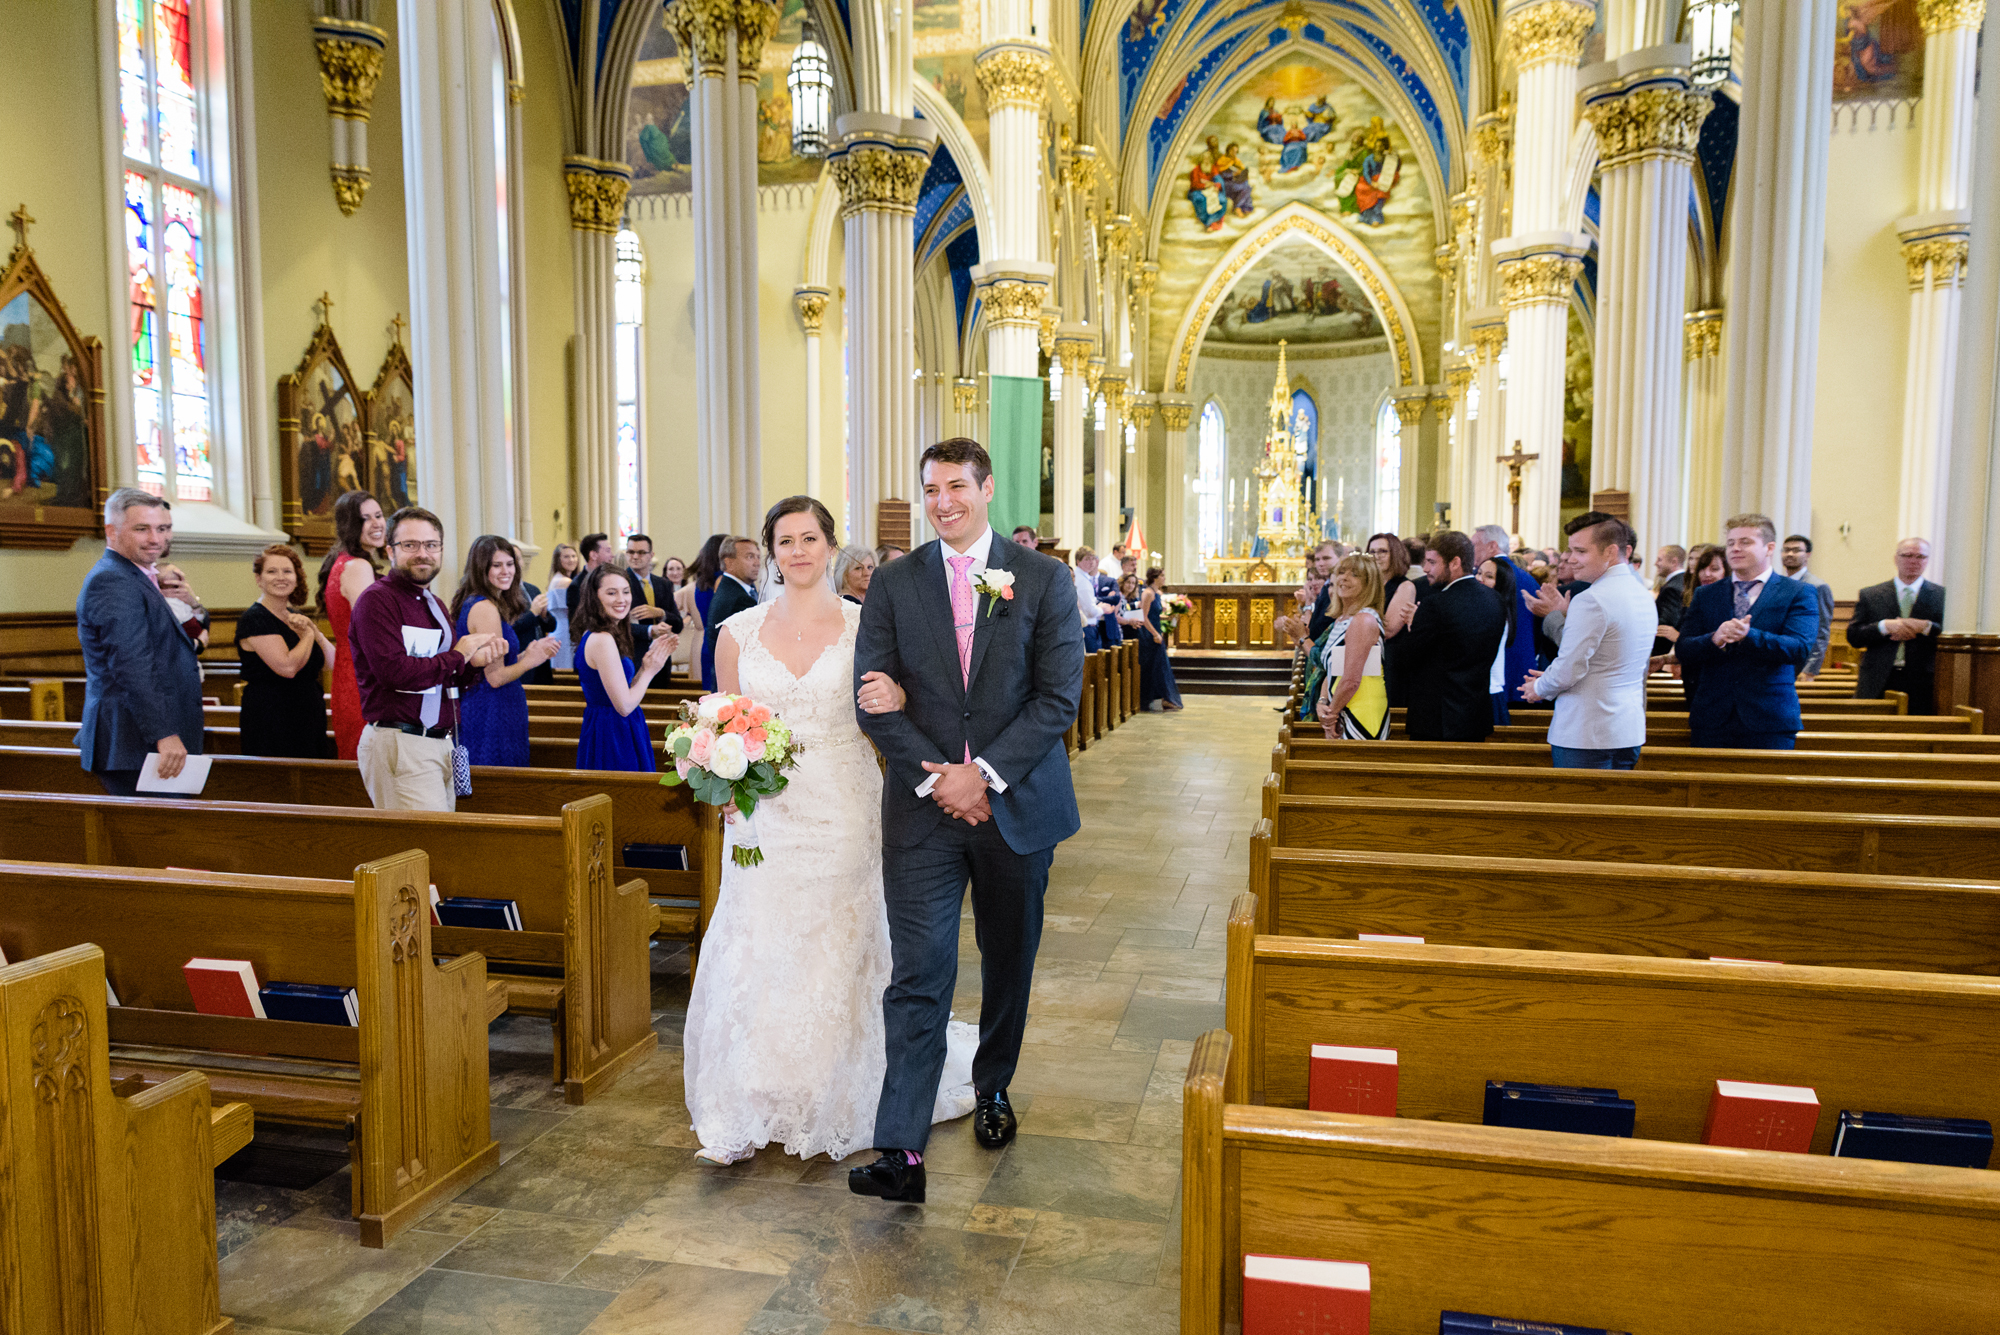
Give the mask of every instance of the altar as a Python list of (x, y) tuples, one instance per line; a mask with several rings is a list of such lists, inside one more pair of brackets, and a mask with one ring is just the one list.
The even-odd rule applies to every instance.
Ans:
[(1280, 340), (1277, 370), (1268, 409), (1267, 437), (1255, 473), (1256, 504), (1254, 537), (1242, 537), (1232, 545), (1225, 539), (1220, 551), (1204, 553), (1201, 568), (1206, 585), (1271, 584), (1295, 588), (1304, 582), (1312, 548), (1317, 546), (1326, 525), (1307, 502), (1305, 472), (1308, 455), (1308, 428), (1302, 414), (1295, 422), (1292, 413), (1285, 340)]

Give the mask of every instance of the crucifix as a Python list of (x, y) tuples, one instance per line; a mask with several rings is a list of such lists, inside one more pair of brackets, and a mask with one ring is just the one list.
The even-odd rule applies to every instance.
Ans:
[(313, 304), (321, 310), (321, 324), (330, 324), (330, 314), (333, 303), (329, 293), (323, 291), (322, 296)]
[(1508, 467), (1509, 474), (1508, 493), (1512, 508), (1512, 519), (1511, 534), (1518, 541), (1520, 533), (1520, 517), (1522, 482), (1522, 471), (1525, 465), (1540, 458), (1538, 453), (1523, 453), (1521, 440), (1516, 439), (1512, 453), (1499, 455), (1497, 460)]
[(399, 313), (390, 321), (393, 333), (393, 343), (398, 344), (404, 344), (403, 331), (408, 322)]
[(37, 221), (27, 211), (24, 203), (9, 216), (9, 223), (17, 233), (18, 239), (17, 247), (26, 247), (27, 229)]

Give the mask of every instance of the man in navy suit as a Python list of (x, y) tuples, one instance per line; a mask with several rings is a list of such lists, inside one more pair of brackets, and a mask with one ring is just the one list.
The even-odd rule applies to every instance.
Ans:
[(1779, 574), (1772, 565), (1778, 546), (1775, 525), (1764, 515), (1746, 513), (1725, 522), (1725, 555), (1732, 577), (1697, 589), (1682, 621), (1674, 652), (1684, 667), (1700, 669), (1690, 706), (1691, 741), (1694, 746), (1757, 749), (1793, 749), (1801, 718), (1795, 682), (1812, 653), (1819, 630), (1820, 606), (1812, 586)]
[(83, 769), (96, 774), (111, 795), (133, 796), (147, 754), (157, 752), (162, 778), (179, 776), (189, 754), (202, 754), (204, 724), (196, 647), (161, 594), (154, 567), (170, 547), (173, 520), (167, 501), (135, 488), (118, 488), (107, 498), (104, 514), (107, 551), (84, 579), (76, 607), (78, 634), (88, 680), (78, 743)]

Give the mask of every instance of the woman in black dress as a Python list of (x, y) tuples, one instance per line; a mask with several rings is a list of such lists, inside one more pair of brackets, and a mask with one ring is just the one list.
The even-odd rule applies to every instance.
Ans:
[(318, 759), (330, 756), (321, 672), (335, 655), (335, 648), (310, 617), (297, 610), (306, 603), (304, 566), (295, 549), (274, 543), (252, 561), (261, 596), (237, 620), (236, 641), (244, 682), (240, 723), (240, 751), (247, 755)]
[(1413, 563), (1410, 551), (1403, 540), (1391, 532), (1371, 534), (1364, 550), (1377, 561), (1382, 574), (1384, 594), (1383, 633), (1383, 676), (1391, 708), (1407, 706), (1408, 686), (1401, 659), (1402, 631), (1407, 627), (1416, 603), (1428, 590), (1428, 579), (1409, 579), (1408, 571)]

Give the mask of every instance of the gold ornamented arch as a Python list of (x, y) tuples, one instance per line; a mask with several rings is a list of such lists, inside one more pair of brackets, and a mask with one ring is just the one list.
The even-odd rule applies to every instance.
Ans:
[(1413, 320), (1394, 282), (1364, 244), (1333, 218), (1301, 201), (1288, 202), (1234, 244), (1211, 271), (1181, 319), (1170, 362), (1171, 393), (1187, 393), (1192, 364), (1212, 312), (1242, 274), (1263, 255), (1292, 236), (1302, 236), (1319, 246), (1364, 287), (1392, 344), (1400, 385), (1424, 384), (1422, 353)]

